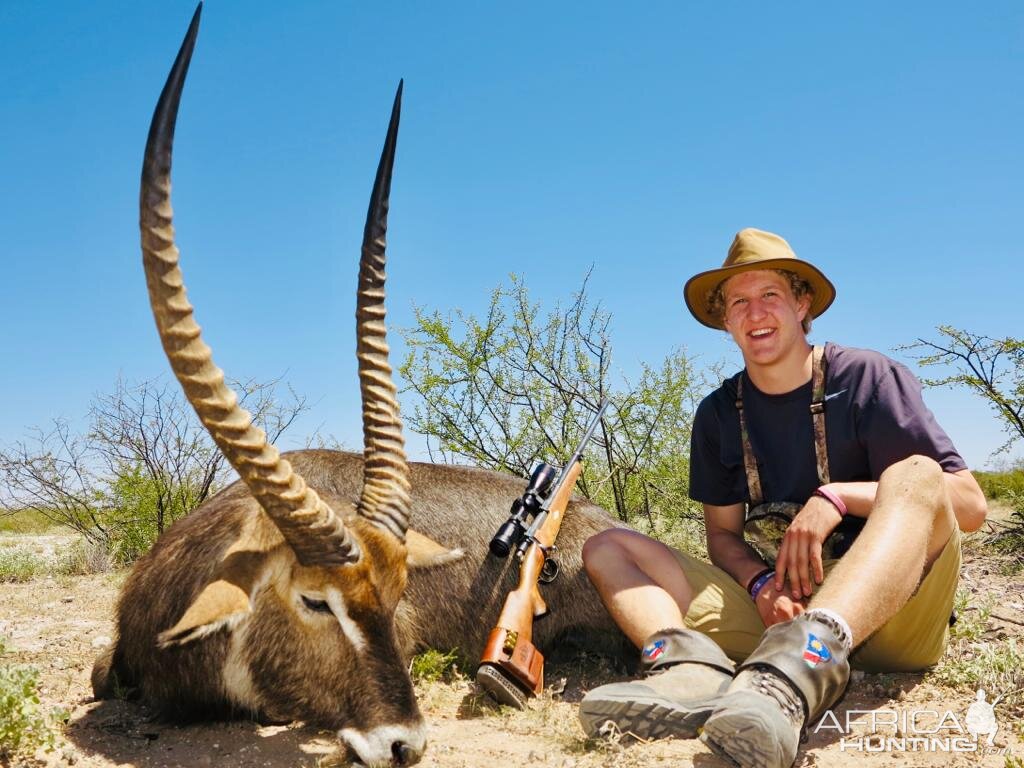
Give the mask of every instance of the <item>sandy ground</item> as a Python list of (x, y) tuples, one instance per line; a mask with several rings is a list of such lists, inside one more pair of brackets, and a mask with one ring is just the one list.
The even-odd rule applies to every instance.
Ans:
[[(265, 727), (247, 721), (183, 727), (158, 722), (141, 706), (117, 701), (93, 702), (88, 678), (93, 659), (112, 634), (112, 612), (122, 574), (105, 574), (77, 577), (48, 577), (22, 584), (0, 584), (0, 632), (14, 648), (13, 662), (33, 665), (41, 671), (43, 703), (64, 708), (71, 714), (56, 751), (12, 764), (18, 766), (78, 766), (82, 768), (225, 766), (344, 766), (332, 735), (299, 725)], [(523, 713), (493, 706), (467, 679), (417, 686), (422, 711), (430, 724), (430, 746), (420, 765), (430, 768), (503, 765), (576, 767), (605, 766), (620, 768), (669, 765), (727, 766), (697, 742), (622, 743), (586, 741), (576, 718), (577, 703), (587, 688), (615, 678), (598, 664), (548, 668), (549, 691)], [(835, 729), (812, 733), (796, 764), (804, 766), (1007, 766), (1007, 758), (1024, 758), (1024, 742), (1013, 724), (1014, 712), (1001, 707), (995, 710), (1001, 727), (988, 754), (889, 750), (869, 753), (841, 742)], [(937, 687), (922, 675), (858, 676), (834, 712), (840, 721), (852, 710), (952, 712), (962, 724), (975, 691)], [(1005, 643), (1011, 636), (1024, 643), (1024, 588), (1019, 577), (1002, 577), (983, 560), (967, 561), (964, 583), (974, 591), (977, 601), (998, 601), (980, 642)], [(37, 551), (56, 551), (64, 541), (53, 537), (37, 537)]]

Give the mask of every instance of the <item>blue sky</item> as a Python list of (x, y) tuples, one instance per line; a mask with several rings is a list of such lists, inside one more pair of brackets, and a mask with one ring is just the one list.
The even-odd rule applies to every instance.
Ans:
[[(356, 448), (360, 444), (353, 339), (355, 269), (366, 204), (395, 86), (406, 81), (389, 235), (389, 323), (409, 327), (413, 305), (480, 312), (510, 272), (523, 273), (534, 297), (547, 305), (570, 296), (593, 264), (590, 293), (611, 312), (617, 368), (628, 375), (680, 345), (706, 361), (739, 362), (730, 341), (692, 321), (681, 301), (682, 283), (692, 274), (720, 263), (736, 230), (751, 225), (778, 232), (836, 283), (840, 294), (811, 337), (889, 352), (945, 323), (988, 334), (1024, 335), (1020, 286), (1024, 113), (1024, 7), (1017, 2), (927, 3), (559, 3), (235, 2), (208, 0), (179, 119), (174, 168), (175, 219), (189, 293), (218, 363), (234, 378), (286, 378), (315, 405), (282, 446), (295, 447), (317, 427)], [(94, 393), (111, 391), (118, 376), (145, 379), (167, 371), (145, 297), (137, 230), (138, 174), (151, 111), (194, 7), (192, 0), (159, 2), (0, 3), (0, 258), (5, 269), (0, 294), (6, 353), (0, 384), (0, 441), (9, 442), (58, 415), (79, 420)], [(929, 391), (927, 400), (972, 467), (983, 467), (1004, 436), (987, 407), (964, 393)]]

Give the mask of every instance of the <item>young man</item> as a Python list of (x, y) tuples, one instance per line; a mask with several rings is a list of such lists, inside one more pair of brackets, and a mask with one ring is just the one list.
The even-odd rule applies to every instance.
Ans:
[(590, 539), (583, 550), (586, 570), (616, 622), (642, 650), (643, 680), (603, 686), (590, 692), (581, 703), (580, 718), (590, 736), (609, 722), (642, 738), (700, 736), (709, 746), (745, 768), (790, 768), (803, 731), (842, 696), (851, 665), (889, 671), (922, 669), (935, 663), (943, 653), (960, 564), (959, 532), (978, 529), (986, 517), (985, 496), (922, 400), (920, 385), (907, 369), (878, 353), (835, 346), (812, 347), (807, 340), (811, 319), (826, 311), (836, 289), (814, 265), (798, 259), (782, 237), (750, 228), (737, 234), (723, 267), (696, 275), (685, 286), (686, 305), (701, 324), (728, 331), (742, 352), (745, 368), (700, 403), (692, 430), (690, 494), (703, 505), (711, 566), (631, 531), (612, 529)]

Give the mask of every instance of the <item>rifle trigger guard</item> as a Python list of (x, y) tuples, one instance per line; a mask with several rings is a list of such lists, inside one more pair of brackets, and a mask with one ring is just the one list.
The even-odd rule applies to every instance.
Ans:
[(549, 558), (553, 558), (558, 551), (557, 545), (553, 544), (546, 547), (535, 540), (533, 541), (544, 556), (546, 562)]
[(542, 548), (545, 558), (538, 579), (541, 583), (548, 584), (552, 583), (558, 576), (560, 568), (558, 561), (554, 559), (554, 555), (557, 551), (557, 546), (553, 545), (547, 548)]

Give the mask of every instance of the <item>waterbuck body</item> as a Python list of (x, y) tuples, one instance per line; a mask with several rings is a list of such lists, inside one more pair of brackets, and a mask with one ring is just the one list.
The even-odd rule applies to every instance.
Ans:
[[(510, 564), (487, 558), (487, 542), (523, 489), (523, 481), (481, 470), (407, 463), (386, 341), (384, 298), (385, 234), (402, 90), (399, 84), (370, 201), (360, 259), (356, 309), (356, 346), (363, 413), (364, 452), (360, 455), (329, 451), (303, 451), (281, 456), (238, 403), (203, 341), (185, 290), (172, 223), (170, 172), (175, 121), (200, 21), (198, 8), (154, 111), (143, 163), (139, 211), (143, 261), (151, 306), (166, 356), (191, 405), (240, 480), (170, 527), (131, 571), (118, 602), (116, 638), (93, 668), (93, 688), (99, 698), (132, 691), (170, 716), (189, 719), (243, 715), (278, 721), (303, 720), (334, 729), (360, 763), (370, 766), (411, 764), (420, 758), (427, 739), (405, 664), (409, 653), (429, 646), (478, 654), (512, 579)], [(586, 537), (613, 524), (596, 506), (571, 504), (559, 543), (564, 574), (544, 593), (553, 615), (538, 624), (534, 642), (544, 650), (563, 635), (602, 637), (613, 648), (621, 638), (582, 573), (581, 550)], [(245, 320), (258, 325), (277, 322), (272, 316)]]
[[(254, 600), (254, 611), (244, 627), (224, 628), (186, 645), (161, 648), (158, 635), (176, 625), (196, 596), (216, 578), (217, 565), (262, 511), (243, 483), (236, 483), (172, 526), (137, 565), (125, 584), (118, 607), (118, 645), (96, 665), (97, 691), (115, 682), (124, 690), (136, 691), (171, 717), (189, 719), (252, 714), (274, 720), (302, 719), (337, 728), (378, 720), (385, 712), (363, 715), (359, 709), (376, 705), (382, 691), (365, 691), (380, 683), (397, 697), (407, 690), (405, 666), (411, 654), (427, 649), (459, 650), (470, 659), (478, 657), (516, 575), (513, 559), (499, 560), (488, 554), (488, 540), (508, 515), (510, 504), (524, 489), (523, 479), (479, 469), (411, 462), (409, 466), (412, 489), (411, 527), (424, 532), (444, 548), (415, 561), (408, 570), (406, 589), (394, 613), (394, 634), (382, 631), (369, 640), (373, 653), (340, 680), (325, 680), (331, 668), (294, 633), (294, 615), (304, 611), (303, 594), (286, 578), (284, 588), (268, 579)], [(608, 616), (582, 569), (581, 546), (588, 537), (616, 523), (602, 509), (579, 499), (571, 502), (558, 539), (559, 577), (541, 589), (551, 612), (535, 624), (535, 642), (547, 656), (563, 646), (617, 654), (627, 650), (627, 641)], [(350, 508), (360, 491), (363, 457), (338, 451), (306, 450), (283, 455), (334, 509)], [(280, 668), (303, 680), (301, 684), (282, 685)], [(398, 673), (378, 663), (390, 655), (402, 668)], [(338, 694), (352, 699), (341, 708), (334, 699)]]

